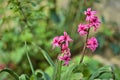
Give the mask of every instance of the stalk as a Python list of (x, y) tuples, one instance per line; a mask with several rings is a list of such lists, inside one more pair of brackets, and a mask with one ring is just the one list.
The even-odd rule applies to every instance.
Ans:
[(31, 69), (32, 73), (34, 76), (35, 80), (37, 80), (37, 78), (35, 74), (35, 71), (33, 67), (32, 63), (28, 54), (27, 47), (27, 43), (25, 42), (26, 51), (26, 55)]
[(90, 29), (89, 27), (87, 33), (88, 31), (88, 33), (86, 37), (84, 46), (82, 52), (82, 56), (80, 60), (79, 64), (83, 62), (84, 56), (86, 52), (86, 48), (87, 42), (89, 35)]
[(57, 70), (57, 76), (55, 80), (60, 80), (61, 76), (61, 71), (62, 65), (62, 61), (58, 61), (57, 65), (58, 63)]
[[(61, 78), (61, 73), (62, 65), (62, 61), (57, 60), (57, 65), (55, 69), (55, 74), (53, 78), (55, 80), (60, 80)], [(60, 45), (61, 51), (61, 55), (62, 53), (62, 42)]]

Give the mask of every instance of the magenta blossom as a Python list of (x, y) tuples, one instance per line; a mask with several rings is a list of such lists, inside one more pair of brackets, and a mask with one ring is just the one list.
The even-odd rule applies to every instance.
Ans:
[(59, 57), (58, 55), (58, 60), (62, 61), (65, 63), (62, 65), (68, 65), (70, 60), (71, 52), (70, 54), (70, 49), (68, 47), (68, 43), (74, 41), (69, 37), (71, 36), (67, 35), (67, 32), (64, 32), (64, 35), (55, 37), (53, 40), (52, 45), (53, 43), (53, 49), (56, 47), (60, 47), (61, 51), (61, 53)]
[(86, 12), (85, 10), (84, 13), (86, 16), (86, 21), (90, 21), (94, 16), (96, 13), (96, 11), (91, 11), (91, 8), (88, 8)]
[(65, 46), (68, 46), (68, 42), (72, 42), (73, 40), (69, 37), (71, 36), (67, 35), (67, 32), (64, 32), (64, 35), (59, 37), (59, 40), (64, 43), (67, 45)]
[[(64, 66), (68, 65), (71, 58), (70, 59), (71, 55), (70, 50), (69, 48), (65, 48), (63, 49), (62, 50), (62, 54), (58, 56), (58, 60), (63, 61), (65, 63), (63, 64)], [(63, 47), (62, 46), (62, 48), (63, 48)]]
[(95, 37), (91, 37), (93, 38), (88, 39), (87, 44), (87, 48), (91, 49), (93, 53), (96, 49), (97, 46), (98, 48), (98, 42), (96, 38)]
[(74, 41), (69, 37), (71, 36), (67, 35), (67, 32), (64, 32), (64, 35), (60, 36), (58, 36), (54, 37), (52, 44), (53, 44), (53, 50), (55, 47), (59, 47), (63, 44), (65, 44), (68, 48), (68, 43)]
[(68, 65), (70, 60), (71, 60), (70, 56), (65, 54), (65, 55), (58, 56), (58, 58), (60, 61), (64, 61), (64, 64), (62, 65)]
[(67, 32), (64, 32), (64, 40), (70, 42), (74, 41), (69, 37), (71, 36), (67, 35)]
[(62, 44), (61, 48), (61, 52), (64, 53), (65, 50), (66, 52), (70, 50), (69, 49), (67, 45), (66, 44)]
[(55, 37), (54, 38), (52, 43), (53, 45), (53, 49), (56, 47), (60, 46), (59, 37), (57, 36)]
[(100, 25), (100, 19), (99, 21), (98, 17), (94, 16), (90, 21), (90, 24), (94, 27), (94, 31), (96, 31)]
[(88, 33), (87, 30), (89, 27), (89, 25), (83, 24), (79, 24), (78, 27), (78, 31), (81, 36), (83, 36), (87, 34)]

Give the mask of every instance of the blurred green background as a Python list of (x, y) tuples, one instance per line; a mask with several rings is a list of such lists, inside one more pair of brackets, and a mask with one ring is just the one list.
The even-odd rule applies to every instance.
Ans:
[[(80, 36), (77, 32), (78, 24), (80, 23), (84, 23), (85, 21), (85, 15), (83, 14), (85, 10), (89, 7), (90, 7), (94, 10), (96, 10), (99, 17), (101, 21), (101, 25), (98, 31), (94, 33), (91, 29), (90, 36), (96, 36), (98, 40), (99, 44), (99, 46), (95, 52), (93, 53), (92, 54), (90, 50), (87, 50), (87, 55), (92, 58), (104, 65), (112, 65), (117, 69), (115, 69), (117, 74), (116, 74), (119, 80), (120, 79), (119, 75), (120, 65), (119, 61), (120, 59), (120, 21), (120, 14), (119, 16), (120, 11), (119, 9), (120, 7), (118, 3), (120, 3), (120, 1), (118, 0), (115, 1), (111, 0), (0, 0), (0, 69), (3, 65), (10, 68), (17, 72), (19, 74), (24, 73), (31, 74), (31, 72), (27, 58), (25, 52), (24, 43), (26, 40), (30, 49), (29, 53), (30, 57), (35, 69), (40, 69), (44, 70), (49, 66), (47, 62), (41, 53), (41, 51), (36, 47), (35, 47), (29, 43), (33, 42), (35, 43), (44, 49), (52, 58), (54, 60), (56, 59), (59, 52), (59, 49), (52, 50), (52, 46), (51, 44), (53, 37), (60, 35), (62, 35), (64, 31), (68, 32), (68, 33), (74, 41), (70, 45), (70, 46), (71, 51), (73, 59), (76, 55), (80, 55), (81, 52), (83, 47), (84, 38)], [(3, 76), (2, 76), (1, 80), (5, 78), (7, 74)], [(92, 61), (90, 65), (93, 65)], [(0, 74), (0, 76), (2, 75), (4, 74)]]

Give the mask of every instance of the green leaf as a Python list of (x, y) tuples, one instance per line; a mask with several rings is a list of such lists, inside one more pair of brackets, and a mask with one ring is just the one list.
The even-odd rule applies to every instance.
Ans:
[(55, 65), (51, 58), (50, 57), (47, 52), (46, 52), (41, 48), (39, 47), (42, 53), (48, 62), (52, 67), (55, 67)]
[(94, 73), (90, 76), (89, 80), (93, 80), (99, 78), (102, 74), (107, 73), (112, 73), (112, 70), (110, 66), (106, 66), (104, 67), (103, 67), (99, 69)]
[(28, 76), (26, 74), (22, 74), (19, 78), (19, 80), (30, 80)]
[(19, 80), (19, 76), (14, 72), (10, 69), (7, 68), (2, 70), (1, 69), (0, 73), (5, 72), (7, 72), (17, 80)]
[(70, 80), (82, 80), (83, 78), (83, 74), (81, 73), (73, 73), (71, 76)]
[(61, 61), (57, 61), (57, 65), (54, 69), (53, 78), (53, 80), (60, 80), (61, 78), (61, 72), (62, 62)]
[(52, 67), (55, 67), (55, 65), (53, 61), (50, 57), (46, 51), (45, 53), (45, 49), (44, 51), (40, 46), (38, 46), (33, 43), (32, 42), (33, 45), (38, 47), (41, 51), (43, 55), (48, 62)]
[(36, 78), (34, 69), (32, 63), (28, 54), (27, 47), (27, 43), (25, 41), (26, 52), (27, 58), (30, 65), (30, 67), (34, 76), (35, 80), (37, 80), (37, 78)]
[[(54, 72), (52, 67), (50, 66), (51, 67), (47, 67), (45, 70), (46, 73), (49, 74), (49, 75), (51, 78)], [(52, 80), (53, 80), (53, 79), (52, 78)]]
[(61, 80), (70, 80), (73, 70), (75, 69), (77, 65), (73, 64), (70, 65), (66, 67), (64, 65), (63, 70), (66, 70), (62, 72), (65, 72), (63, 73), (62, 73)]
[[(36, 74), (37, 77), (38, 75), (38, 79), (41, 78), (45, 80), (50, 80), (50, 78), (48, 74), (40, 70), (36, 70), (35, 74)], [(42, 75), (43, 76), (39, 77), (40, 73)]]

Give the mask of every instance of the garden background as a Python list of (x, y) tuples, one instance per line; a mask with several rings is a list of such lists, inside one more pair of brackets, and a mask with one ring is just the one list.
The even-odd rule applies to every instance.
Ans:
[[(115, 73), (117, 80), (119, 80), (120, 78), (120, 61), (119, 63), (120, 57), (120, 14), (119, 16), (120, 10), (120, 0), (0, 0), (0, 70), (4, 67), (6, 67), (10, 68), (18, 73), (18, 74), (25, 73), (30, 75), (31, 71), (25, 52), (24, 42), (27, 41), (27, 43), (29, 47), (29, 55), (31, 60), (34, 67), (34, 69), (40, 69), (44, 71), (48, 70), (49, 66), (49, 65), (42, 54), (42, 52), (36, 47), (30, 44), (28, 44), (32, 42), (37, 44), (38, 45), (48, 53), (52, 58), (55, 61), (59, 52), (59, 49), (53, 50), (52, 47), (51, 43), (54, 37), (55, 36), (63, 34), (64, 31), (68, 32), (68, 33), (74, 41), (70, 44), (70, 47), (72, 55), (72, 60), (74, 61), (75, 57), (80, 58), (80, 55), (82, 51), (84, 39), (84, 37), (82, 37), (77, 33), (78, 24), (82, 22), (84, 23), (85, 15), (83, 14), (85, 10), (89, 7), (90, 7), (94, 10), (96, 10), (99, 17), (101, 21), (101, 25), (99, 29), (94, 35), (92, 31), (91, 30), (90, 35), (96, 36), (98, 40), (99, 44), (99, 46), (93, 54), (89, 49), (85, 55), (89, 57), (85, 57), (85, 63), (89, 63), (89, 64), (91, 71), (93, 71), (97, 68), (101, 67), (103, 65), (110, 65), (114, 67)], [(10, 76), (6, 73), (2, 74), (0, 74), (0, 80), (12, 80), (12, 77)]]

